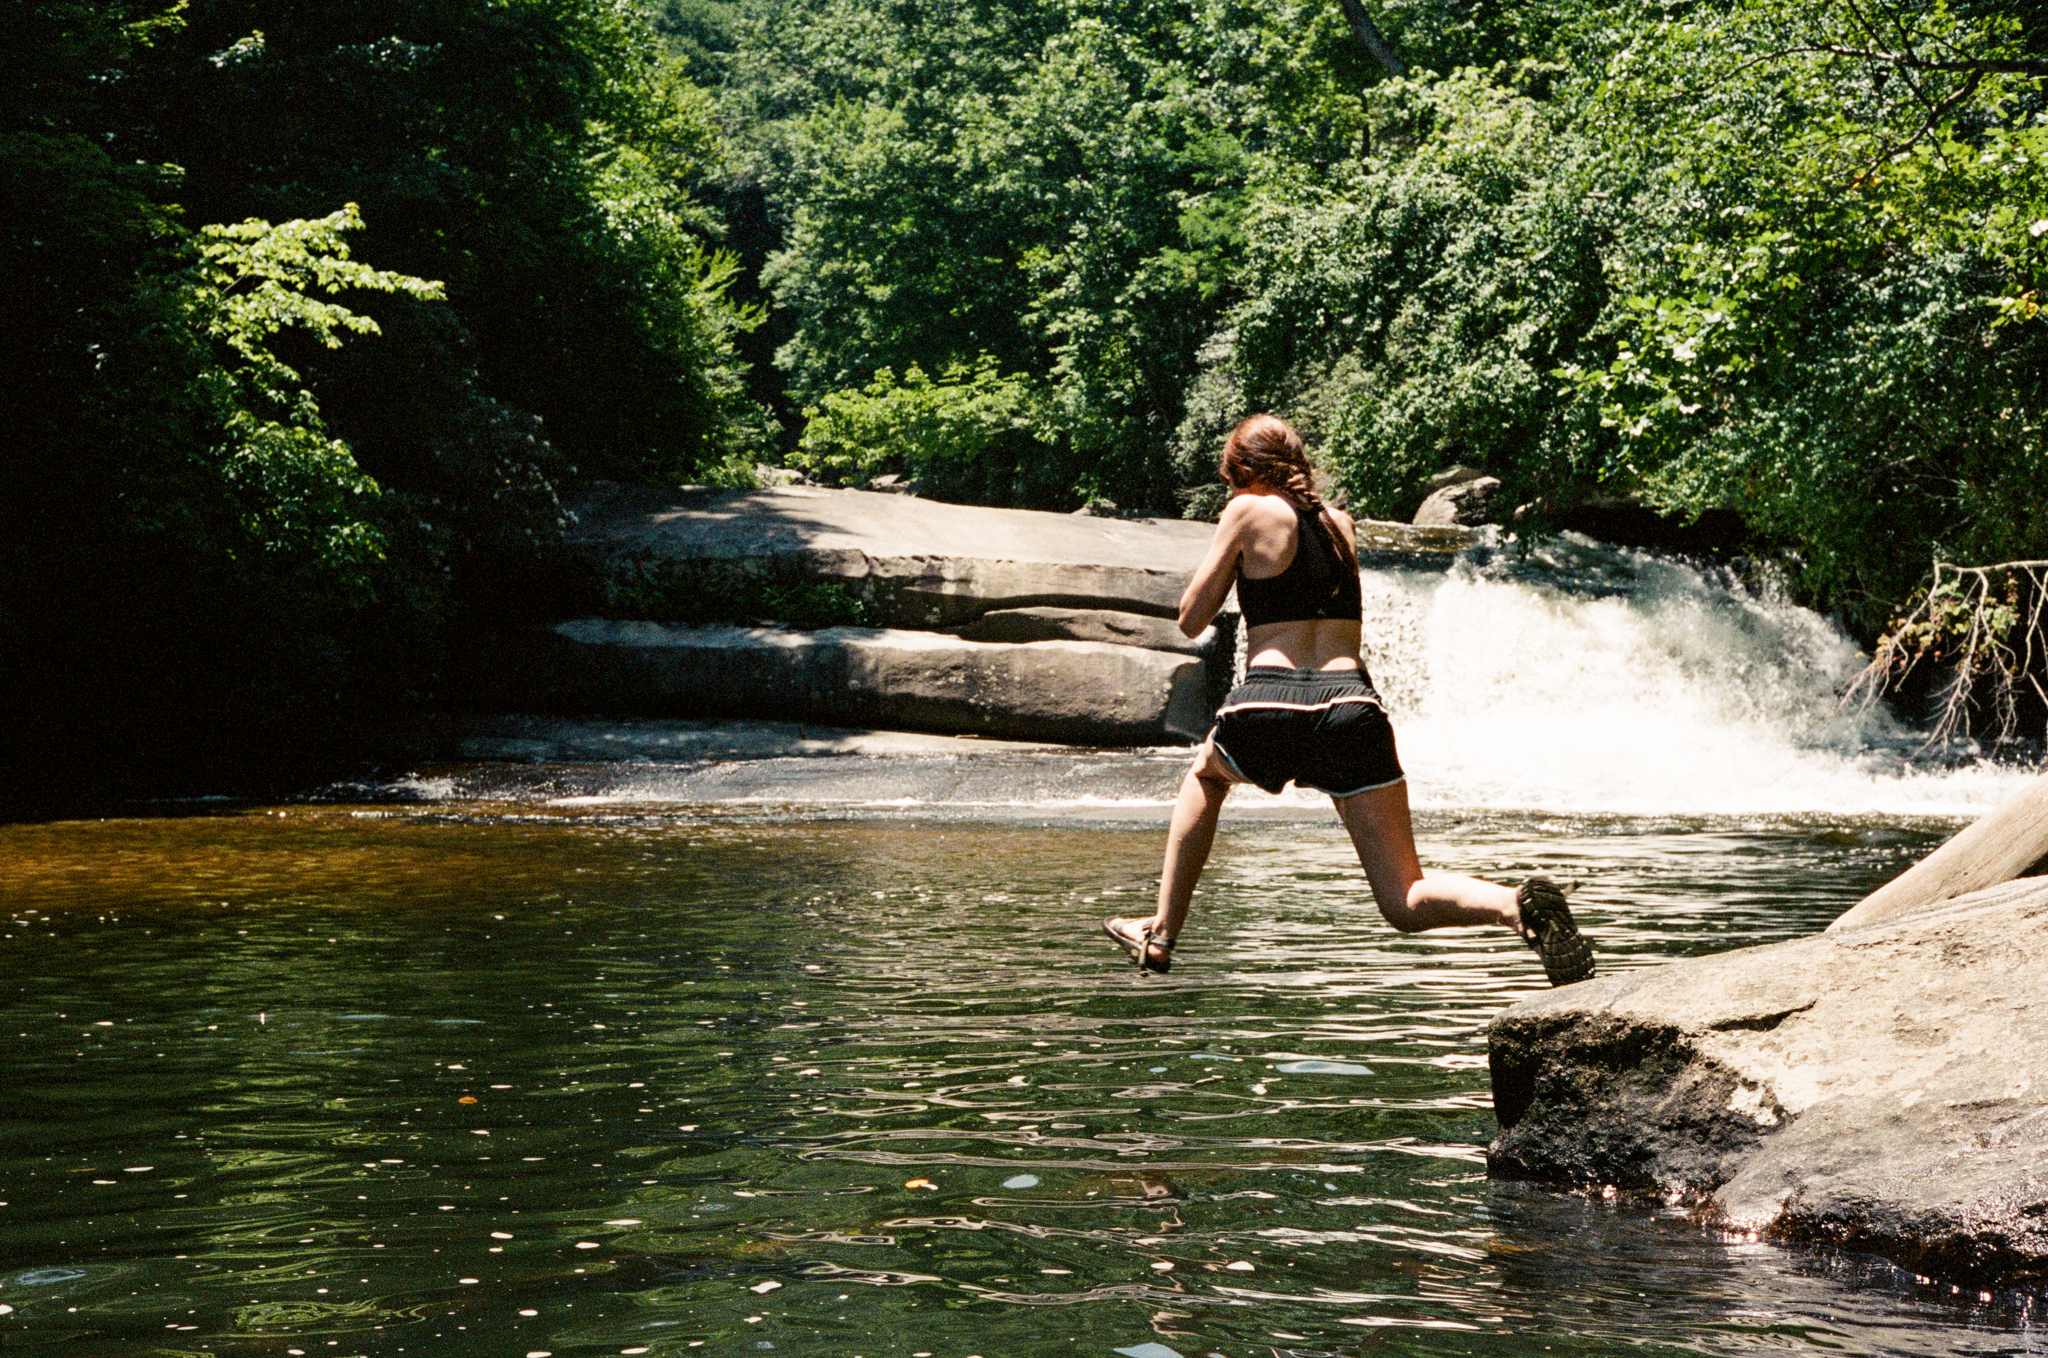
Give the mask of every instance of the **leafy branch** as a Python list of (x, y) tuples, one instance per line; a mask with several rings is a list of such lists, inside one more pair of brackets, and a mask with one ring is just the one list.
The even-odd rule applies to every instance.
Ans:
[(1896, 52), (1870, 48), (1855, 48), (1832, 44), (1797, 44), (1762, 53), (1725, 74), (1730, 77), (1749, 67), (1794, 55), (1827, 55), (1858, 59), (1902, 69), (1973, 75), (1980, 78), (1992, 74), (2009, 74), (2048, 77), (2048, 59), (2018, 58), (1960, 58), (1949, 60), (1924, 57), (1910, 51)]
[[(1946, 12), (1936, 9), (1936, 29), (1916, 29), (1899, 7), (1880, 0), (1843, 0), (1851, 33), (1835, 41), (1826, 36), (1776, 45), (1750, 56), (1708, 80), (1707, 90), (1723, 86), (1754, 69), (1802, 56), (1863, 62), (1872, 69), (1871, 88), (1875, 94), (1895, 75), (1911, 97), (1903, 104), (1916, 105), (1921, 112), (1916, 124), (1891, 137), (1880, 137), (1880, 146), (1848, 180), (1852, 187), (1864, 184), (1884, 163), (1918, 146), (1945, 126), (1944, 120), (1975, 97), (1987, 77), (2048, 78), (2048, 59), (2007, 50), (2000, 54), (1979, 54), (1968, 51), (1937, 29)], [(1939, 77), (1962, 77), (1959, 87), (1940, 95), (1931, 87)], [(1699, 91), (1673, 89), (1671, 98), (1680, 102), (1696, 97)]]

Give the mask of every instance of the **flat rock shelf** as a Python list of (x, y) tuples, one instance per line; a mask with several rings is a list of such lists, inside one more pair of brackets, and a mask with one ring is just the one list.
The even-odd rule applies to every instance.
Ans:
[(692, 627), (591, 619), (560, 624), (501, 657), (527, 698), (554, 710), (769, 719), (1087, 745), (1134, 745), (1199, 739), (1213, 710), (1208, 673), (1200, 657), (1098, 642), (983, 643), (932, 632), (854, 628), (801, 631), (784, 628)]
[(1821, 1243), (1879, 1256), (1961, 1286), (2037, 1288), (2048, 1281), (2048, 878), (2029, 876), (1865, 925), (1584, 982), (1511, 1007), (1489, 1027), (1489, 1061), (1500, 1132), (1488, 1149), (1491, 1174), (1568, 1186), (1606, 1186), (1692, 1205), (1703, 1224), (1772, 1239)]
[[(1117, 519), (949, 504), (911, 496), (803, 486), (749, 491), (594, 483), (575, 497), (569, 547), (603, 586), (603, 615), (514, 630), (481, 649), (464, 684), (469, 707), (604, 718), (755, 719), (1098, 746), (1175, 745), (1199, 740), (1233, 677), (1238, 626), (1233, 607), (1194, 639), (1180, 635), (1177, 603), (1214, 530), (1207, 522)], [(1441, 570), (1479, 538), (1469, 530), (1360, 522), (1361, 561)], [(793, 597), (833, 601), (813, 618), (861, 625), (790, 627)]]

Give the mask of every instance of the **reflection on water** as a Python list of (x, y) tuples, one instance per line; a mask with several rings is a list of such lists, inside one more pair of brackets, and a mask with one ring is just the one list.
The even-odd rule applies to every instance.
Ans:
[[(931, 816), (747, 802), (683, 806), (575, 774), (519, 797), (0, 828), (0, 1019), (11, 1078), (0, 1186), (0, 1352), (15, 1354), (1027, 1354), (1223, 1355), (1825, 1352), (1859, 1354), (2048, 1352), (2028, 1298), (1955, 1294), (1863, 1258), (1721, 1241), (1664, 1212), (1488, 1182), (1484, 1023), (1541, 984), (1540, 970), (1504, 933), (1395, 934), (1378, 921), (1334, 823), (1250, 816), (1229, 820), (1171, 977), (1137, 977), (1094, 932), (1101, 916), (1140, 909), (1156, 870), (1160, 826), (1114, 807)], [(1939, 825), (1604, 819), (1497, 814), (1423, 819), (1425, 856), (1444, 869), (1578, 878), (1580, 912), (1609, 970), (1810, 932), (1946, 833)]]

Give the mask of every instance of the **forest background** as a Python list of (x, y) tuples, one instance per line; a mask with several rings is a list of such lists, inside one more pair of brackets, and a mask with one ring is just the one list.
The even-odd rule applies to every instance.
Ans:
[(2026, 646), (2047, 550), (2048, 6), (1911, 0), (349, 0), (14, 0), (0, 16), (0, 503), (0, 771), (18, 802), (292, 780), (345, 754), (361, 725), (450, 700), (473, 637), (592, 606), (559, 550), (565, 491), (581, 478), (745, 485), (775, 465), (846, 485), (894, 471), (937, 498), (1048, 509), (1200, 517), (1214, 513), (1217, 440), (1247, 410), (1292, 417), (1357, 513), (1406, 518), (1438, 467), (1462, 462), (1501, 477), (1510, 504), (1601, 486), (1677, 516), (1739, 513), (1749, 554), (1866, 640), (2039, 679)]

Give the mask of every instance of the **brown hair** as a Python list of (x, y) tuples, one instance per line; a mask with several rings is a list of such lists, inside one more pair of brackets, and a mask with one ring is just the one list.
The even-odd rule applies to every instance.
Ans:
[(1257, 490), (1278, 495), (1299, 508), (1318, 513), (1340, 560), (1353, 572), (1359, 568), (1355, 553), (1314, 488), (1314, 475), (1301, 436), (1290, 424), (1276, 416), (1260, 412), (1241, 421), (1227, 438), (1218, 466), (1223, 480), (1237, 491)]

